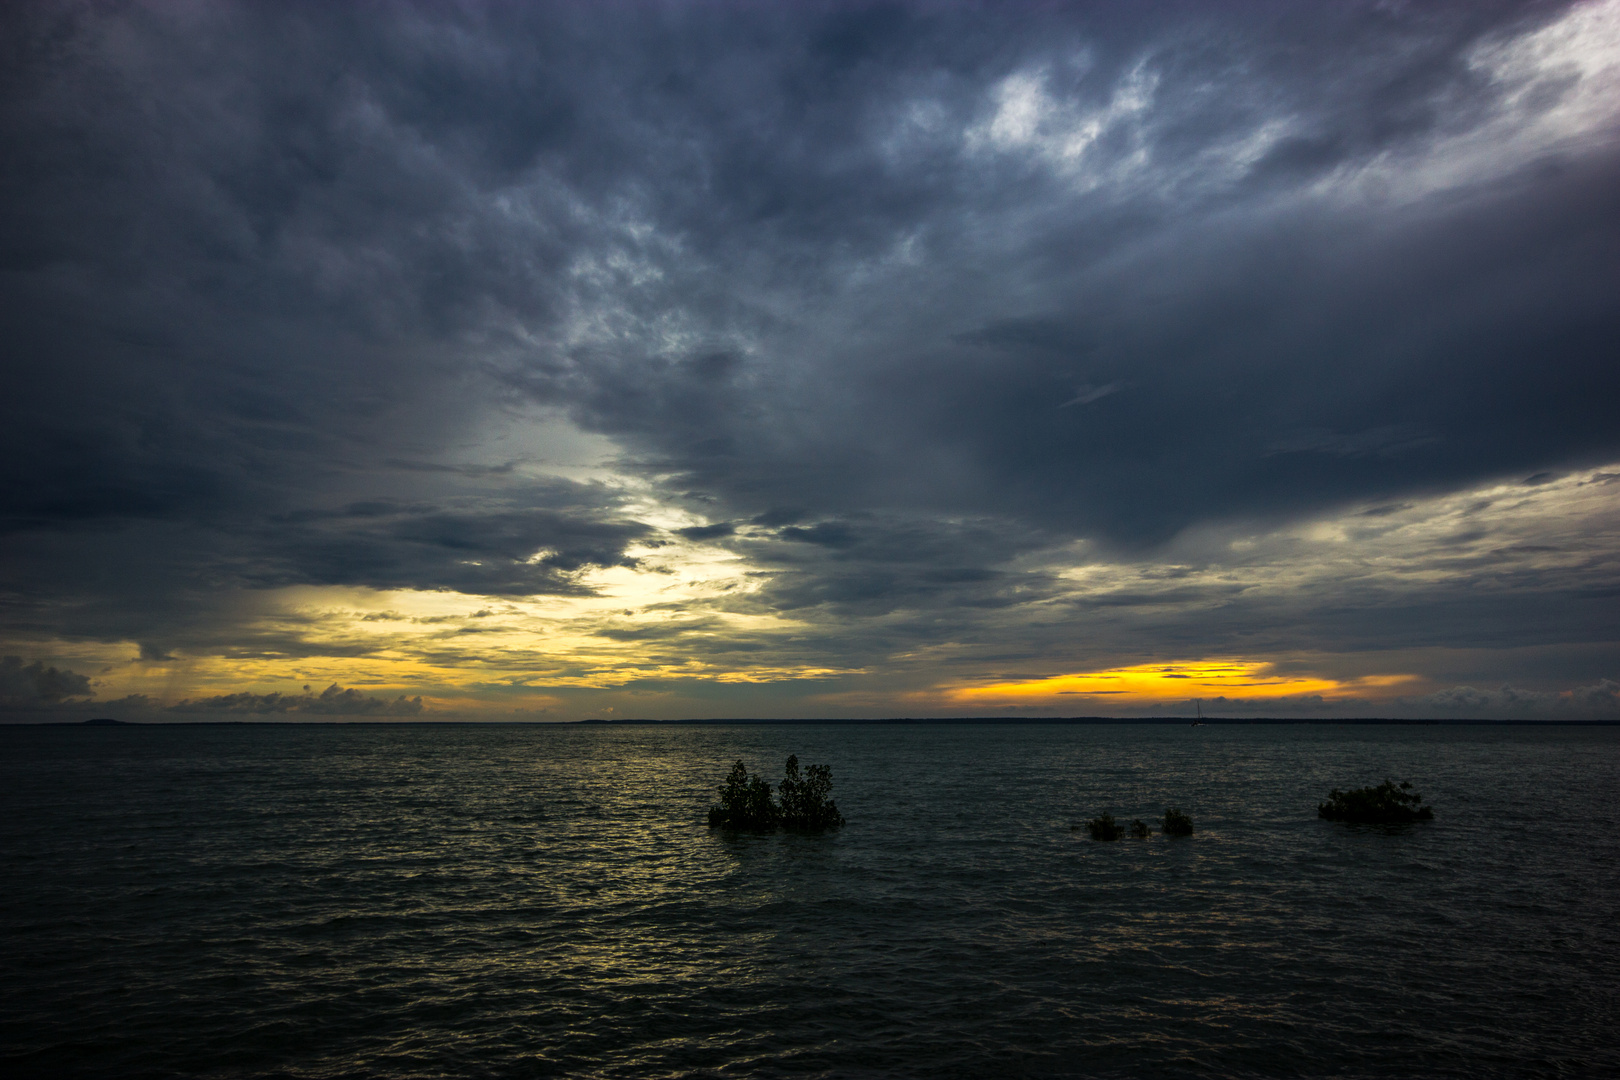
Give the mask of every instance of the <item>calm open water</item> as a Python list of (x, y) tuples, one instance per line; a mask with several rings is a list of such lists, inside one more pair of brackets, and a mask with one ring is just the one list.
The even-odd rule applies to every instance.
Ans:
[[(1620, 728), (1039, 726), (521, 727), (347, 726), (0, 728), (0, 1068), (12, 1076), (801, 1076), (1216, 1075), (1339, 1076), (1620, 1075)], [(738, 756), (776, 781), (787, 753), (831, 766), (847, 828), (822, 837), (727, 835), (703, 824), (715, 787)], [(1438, 820), (1393, 832), (1320, 822), (1313, 809), (1330, 787), (1374, 783), (1387, 775), (1414, 779)], [(1106, 808), (1123, 818), (1155, 816), (1179, 803), (1198, 825), (1193, 839), (1097, 844), (1069, 828)]]

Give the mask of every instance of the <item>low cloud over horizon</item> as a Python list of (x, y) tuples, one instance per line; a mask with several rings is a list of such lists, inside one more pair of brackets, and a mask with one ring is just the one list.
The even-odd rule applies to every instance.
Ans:
[(516, 719), (1005, 715), (1242, 715), (1620, 719), (1620, 363), (1620, 2), (1486, 3), (1422, 5), (535, 4), (26, 4), (0, 11), (0, 374), (0, 718), (69, 717), (117, 705), (131, 715)]

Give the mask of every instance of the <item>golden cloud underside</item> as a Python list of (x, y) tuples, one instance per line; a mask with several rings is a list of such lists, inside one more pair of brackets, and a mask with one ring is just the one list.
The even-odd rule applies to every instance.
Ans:
[[(1079, 543), (1027, 554), (998, 568), (1015, 603), (952, 610), (957, 632), (939, 641), (905, 637), (906, 609), (852, 623), (835, 609), (774, 607), (764, 592), (774, 571), (751, 560), (748, 544), (668, 542), (635, 552), (637, 564), (587, 572), (579, 595), (518, 597), (313, 586), (239, 592), (230, 600), (229, 629), (212, 648), (179, 648), (167, 659), (138, 659), (135, 642), (40, 641), (7, 646), (92, 676), (99, 701), (143, 694), (158, 704), (245, 691), (288, 693), (335, 683), (380, 696), (423, 695), (428, 713), (595, 715), (595, 702), (691, 716), (722, 687), (741, 694), (752, 686), (806, 715), (960, 712), (998, 705), (1101, 713), (1215, 697), (1257, 701), (1298, 696), (1376, 702), (1425, 689), (1412, 656), (1322, 652), (1295, 646), (1287, 622), (1302, 602), (1373, 605), (1431, 588), (1494, 594), (1529, 584), (1606, 585), (1620, 576), (1620, 469), (1577, 472), (1533, 485), (1505, 483), (1393, 506), (1356, 507), (1275, 530), (1232, 524), (1189, 530), (1148, 563), (1112, 560)], [(1176, 619), (1214, 626), (1234, 596), (1255, 610), (1274, 613), (1281, 629), (1254, 651), (1146, 663), (1130, 636), (1139, 623)], [(649, 506), (640, 515), (671, 535), (699, 520)], [(1030, 675), (998, 673), (983, 660), (986, 640)]]
[(1229, 699), (1271, 698), (1307, 695), (1334, 697), (1394, 686), (1414, 680), (1412, 675), (1383, 675), (1343, 681), (1317, 677), (1286, 676), (1275, 673), (1271, 664), (1255, 661), (1222, 659), (1170, 664), (1147, 664), (1110, 670), (956, 688), (949, 692), (950, 699), (960, 702), (1002, 703), (1039, 700), (1065, 695), (1105, 697), (1119, 705), (1187, 700), (1191, 698), (1224, 696)]

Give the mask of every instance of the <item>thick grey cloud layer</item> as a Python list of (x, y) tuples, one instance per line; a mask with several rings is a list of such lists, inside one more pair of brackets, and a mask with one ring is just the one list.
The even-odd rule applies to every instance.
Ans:
[[(616, 466), (704, 520), (683, 538), (730, 546), (770, 573), (762, 608), (853, 621), (844, 636), (881, 654), (963, 636), (963, 621), (1057, 596), (1038, 576), (1008, 577), (1018, 557), (1075, 540), (1150, 565), (1179, 534), (1228, 521), (1284, 522), (1360, 502), (1394, 501), (1619, 459), (1620, 146), (1612, 114), (1590, 121), (1591, 72), (1523, 46), (1579, 8), (1476, 2), (1416, 5), (392, 4), (10, 5), (0, 19), (0, 514), (5, 634), (26, 639), (138, 640), (153, 658), (208, 646), (234, 618), (228, 592), (298, 584), (443, 589), (482, 595), (578, 594), (584, 571), (624, 565), (659, 534), (617, 486), (525, 474), (485, 454), (482, 432), (546, 409), (622, 448)], [(1514, 637), (1541, 599), (1531, 583), (1457, 615), (1427, 586), (1386, 633)], [(1339, 603), (1306, 622), (1322, 648), (1361, 647), (1377, 632)], [(1549, 625), (1539, 639), (1610, 639), (1602, 617), (1582, 615), (1579, 633)], [(1272, 613), (1256, 603), (1234, 634), (1262, 633)], [(1033, 647), (1004, 626), (996, 640), (1014, 655)]]
[(267, 694), (239, 693), (183, 701), (167, 708), (169, 713), (216, 715), (280, 716), (290, 714), (360, 717), (396, 717), (420, 715), (424, 710), (420, 696), (408, 700), (402, 695), (392, 700), (365, 695), (356, 690), (332, 684), (318, 695), (306, 688), (304, 693), (295, 695), (272, 693)]
[(25, 665), (18, 656), (6, 656), (0, 659), (0, 702), (9, 707), (51, 705), (78, 698), (87, 698), (94, 695), (89, 678), (69, 670), (62, 670), (37, 662)]
[(77, 716), (114, 709), (147, 721), (173, 719), (175, 715), (199, 718), (238, 717), (282, 717), (293, 715), (360, 717), (410, 717), (425, 712), (421, 696), (409, 699), (402, 695), (391, 700), (332, 684), (317, 695), (307, 685), (301, 694), (269, 694), (240, 693), (182, 700), (166, 707), (142, 694), (106, 701), (95, 701), (96, 691), (92, 679), (85, 675), (36, 663), (25, 666), (17, 656), (0, 657), (0, 707), (27, 717)]

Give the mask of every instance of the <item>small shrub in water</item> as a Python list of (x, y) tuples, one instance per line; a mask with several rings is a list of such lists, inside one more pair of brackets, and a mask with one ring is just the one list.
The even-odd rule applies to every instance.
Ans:
[(781, 825), (790, 831), (817, 832), (844, 825), (844, 819), (829, 796), (832, 783), (829, 765), (811, 765), (801, 779), (797, 756), (792, 754), (785, 763), (785, 775), (779, 789)]
[(1318, 811), (1320, 817), (1328, 820), (1362, 824), (1399, 824), (1433, 819), (1432, 808), (1422, 805), (1423, 796), (1411, 791), (1411, 782), (1396, 783), (1387, 777), (1385, 782), (1375, 787), (1368, 787), (1347, 792), (1335, 788), (1331, 791), (1327, 802), (1319, 804)]
[(787, 758), (784, 778), (780, 787), (780, 803), (772, 799), (772, 787), (759, 775), (750, 776), (742, 760), (735, 762), (725, 783), (719, 787), (720, 801), (709, 809), (708, 820), (709, 826), (767, 832), (779, 826), (798, 832), (817, 832), (844, 825), (844, 819), (829, 795), (832, 783), (829, 765), (812, 766), (801, 776), (797, 756)]
[(720, 801), (709, 809), (709, 826), (764, 831), (774, 828), (779, 819), (779, 812), (771, 797), (771, 786), (758, 775), (750, 777), (743, 762), (739, 759), (734, 764), (724, 784), (719, 787)]
[(1100, 817), (1088, 820), (1087, 826), (1091, 839), (1099, 841), (1115, 841), (1120, 839), (1123, 834), (1123, 830), (1110, 813), (1104, 812)]
[(1192, 819), (1177, 808), (1171, 807), (1166, 809), (1163, 820), (1163, 831), (1168, 836), (1184, 837), (1192, 835), (1194, 830)]
[(1135, 839), (1147, 839), (1150, 834), (1150, 829), (1148, 825), (1139, 819), (1133, 819), (1130, 826), (1131, 836)]

